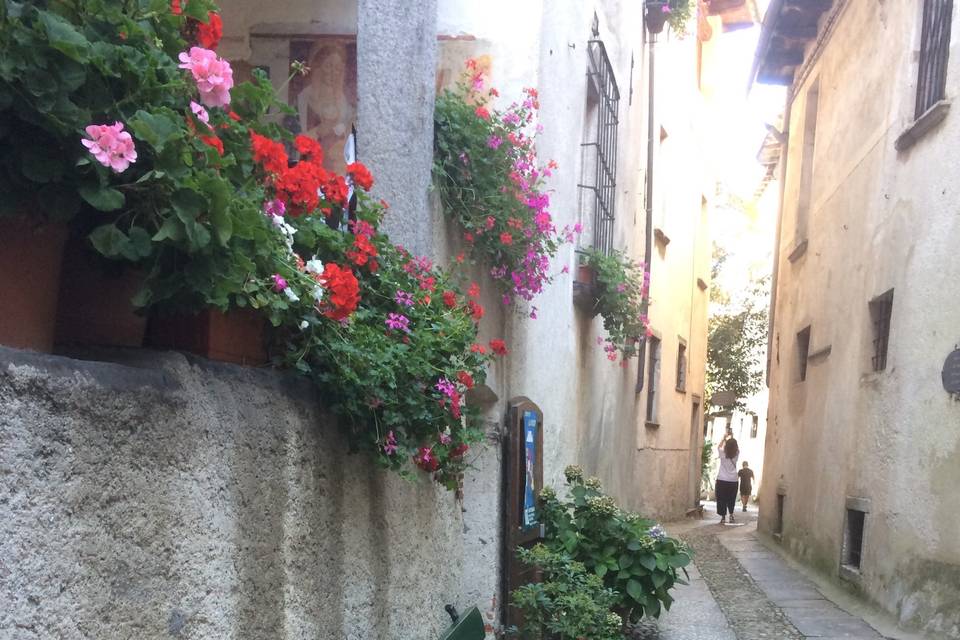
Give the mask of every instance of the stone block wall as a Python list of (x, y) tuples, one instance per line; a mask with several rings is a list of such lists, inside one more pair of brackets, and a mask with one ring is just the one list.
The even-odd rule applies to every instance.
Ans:
[(110, 355), (114, 362), (86, 361), (0, 348), (0, 603), (0, 638), (74, 638), (433, 639), (447, 626), (443, 605), (458, 602), (463, 570), (461, 508), (447, 492), (426, 482), (414, 484), (371, 469), (360, 456), (349, 455), (333, 421), (318, 406), (310, 384), (277, 372), (222, 365), (177, 354), (136, 351)]

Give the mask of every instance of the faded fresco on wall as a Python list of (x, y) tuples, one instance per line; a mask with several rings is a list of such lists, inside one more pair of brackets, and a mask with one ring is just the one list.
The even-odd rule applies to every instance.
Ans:
[[(256, 68), (263, 70), (271, 80), (280, 97), (296, 110), (296, 114), (284, 116), (283, 125), (294, 133), (302, 133), (318, 140), (324, 149), (324, 165), (327, 169), (341, 174), (345, 172), (344, 147), (356, 120), (357, 108), (357, 71), (356, 42), (354, 38), (341, 36), (289, 37), (291, 36), (251, 36), (251, 56), (248, 64), (242, 66), (241, 70)], [(293, 62), (303, 63), (309, 69), (305, 75), (295, 75), (287, 82)]]
[(289, 104), (297, 110), (297, 126), (300, 132), (318, 140), (323, 148), (325, 157), (324, 164), (328, 169), (343, 174), (345, 170), (344, 147), (356, 119), (357, 109), (357, 75), (356, 42), (352, 39), (322, 37), (309, 40), (294, 40), (290, 42), (290, 63), (300, 61), (306, 64), (309, 70), (305, 76), (297, 75), (290, 81)]

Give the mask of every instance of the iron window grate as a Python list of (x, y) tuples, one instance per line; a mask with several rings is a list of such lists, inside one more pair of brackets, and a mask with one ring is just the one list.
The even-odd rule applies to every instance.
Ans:
[(950, 42), (953, 0), (925, 0), (923, 7), (920, 55), (918, 70), (917, 97), (915, 119), (919, 119), (926, 111), (939, 101), (945, 98), (946, 73)]
[(611, 63), (602, 40), (590, 40), (587, 47), (588, 59), (588, 80), (598, 97), (596, 140), (583, 143), (582, 147), (593, 147), (596, 154), (596, 168), (592, 185), (582, 184), (578, 186), (593, 192), (594, 208), (594, 248), (607, 255), (612, 251), (615, 210), (618, 131), (618, 109), (620, 94)]

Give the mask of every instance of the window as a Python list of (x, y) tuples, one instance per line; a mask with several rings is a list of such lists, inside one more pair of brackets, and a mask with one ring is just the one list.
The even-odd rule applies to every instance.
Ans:
[(810, 327), (808, 326), (797, 334), (797, 345), (799, 372), (799, 381), (805, 381), (807, 373), (807, 368), (810, 344)]
[(950, 42), (953, 0), (923, 0), (922, 24), (915, 115), (915, 119), (919, 119), (927, 111), (945, 97), (946, 76)]
[(865, 517), (865, 512), (857, 509), (852, 509), (848, 508), (846, 511), (846, 523), (843, 542), (842, 557), (842, 564), (845, 568), (859, 571), (861, 564)]
[(892, 289), (872, 300), (869, 304), (870, 315), (873, 328), (873, 346), (872, 367), (874, 372), (884, 371), (886, 367), (893, 299), (893, 293)]
[(646, 415), (646, 422), (656, 424), (658, 416), (657, 408), (657, 404), (659, 393), (659, 380), (661, 353), (661, 340), (655, 337), (648, 337), (648, 344), (649, 362), (648, 369)]
[(686, 392), (687, 357), (686, 353), (687, 347), (685, 340), (680, 339), (678, 346), (676, 377), (676, 390), (679, 392)]
[(808, 220), (812, 203), (814, 168), (814, 158), (819, 102), (819, 95), (820, 85), (818, 77), (806, 92), (804, 110), (800, 184), (795, 226), (794, 252), (789, 256), (794, 260), (802, 255), (808, 235)]
[(758, 434), (759, 417), (756, 415), (752, 415), (752, 422), (750, 436), (752, 438), (756, 438)]
[(581, 145), (585, 152), (580, 187), (588, 196), (581, 201), (587, 208), (586, 215), (592, 219), (593, 247), (606, 254), (612, 250), (615, 212), (618, 115), (619, 91), (611, 64), (602, 41), (595, 39), (588, 42), (588, 82), (587, 115), (589, 120), (585, 129), (585, 142)]

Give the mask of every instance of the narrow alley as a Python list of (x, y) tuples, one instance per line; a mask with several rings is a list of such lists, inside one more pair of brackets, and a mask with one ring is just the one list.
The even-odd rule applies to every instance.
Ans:
[(738, 521), (735, 525), (719, 525), (711, 503), (705, 503), (704, 519), (678, 523), (668, 527), (671, 534), (679, 536), (693, 548), (695, 565), (689, 568), (690, 584), (676, 588), (676, 604), (658, 621), (644, 621), (636, 631), (635, 640), (750, 640), (771, 639), (784, 640), (812, 638), (823, 640), (879, 640), (889, 637), (877, 631), (856, 612), (849, 612), (821, 592), (818, 585), (788, 565), (784, 558), (761, 541), (757, 532), (757, 514), (752, 506), (748, 513), (737, 513)]

